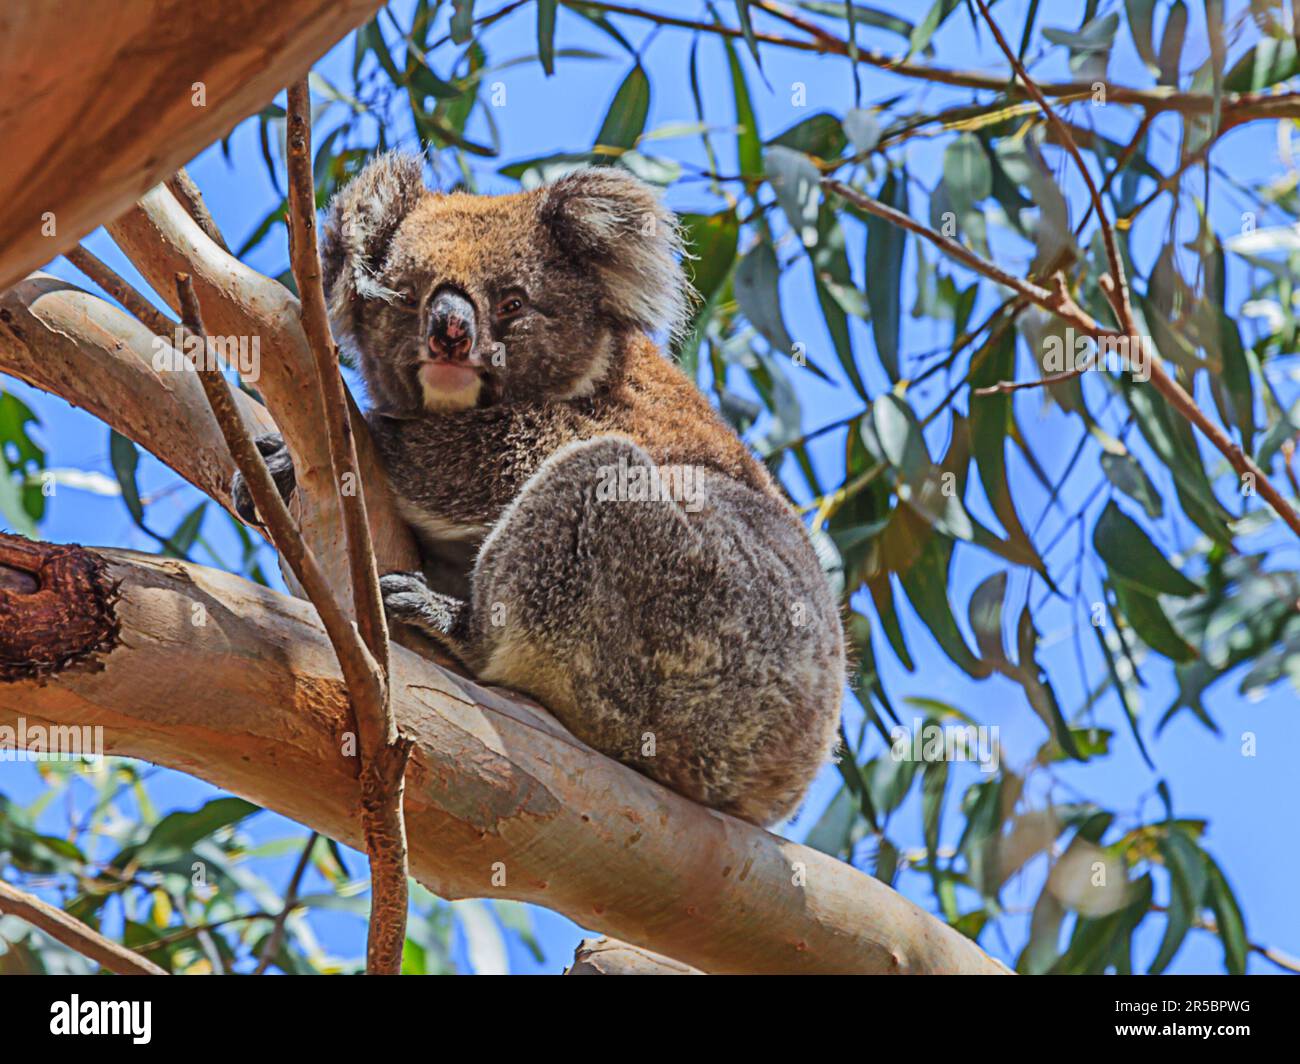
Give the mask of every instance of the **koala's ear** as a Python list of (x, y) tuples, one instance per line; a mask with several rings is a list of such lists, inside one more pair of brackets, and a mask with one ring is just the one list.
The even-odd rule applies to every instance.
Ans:
[(663, 204), (655, 190), (624, 170), (609, 166), (580, 169), (541, 189), (540, 221), (567, 257), (593, 270), (604, 285), (606, 310), (617, 318), (650, 332), (662, 329), (676, 336), (685, 322), (688, 299), (687, 284), (678, 258), (683, 252), (679, 225), (673, 212)]
[(393, 236), (404, 219), (426, 194), (421, 158), (412, 154), (390, 151), (377, 156), (330, 202), (322, 231), (322, 262), (324, 287), (332, 324), (337, 335), (352, 339), (358, 301), (372, 298), (390, 299), (394, 295), (374, 277), (383, 263)]

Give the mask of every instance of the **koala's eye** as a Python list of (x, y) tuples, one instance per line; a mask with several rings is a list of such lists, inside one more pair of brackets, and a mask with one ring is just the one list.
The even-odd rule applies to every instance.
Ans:
[(519, 315), (525, 308), (525, 300), (520, 293), (511, 293), (499, 301), (495, 309), (497, 319), (507, 319)]
[(418, 310), (420, 302), (418, 296), (410, 289), (402, 289), (397, 291), (397, 305), (404, 310), (413, 311)]

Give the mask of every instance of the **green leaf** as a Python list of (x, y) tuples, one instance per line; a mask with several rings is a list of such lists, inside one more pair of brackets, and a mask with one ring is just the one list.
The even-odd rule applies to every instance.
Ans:
[(1179, 69), (1186, 31), (1188, 18), (1187, 8), (1183, 0), (1175, 0), (1167, 16), (1158, 57), (1159, 75), (1158, 84), (1177, 88), (1179, 80)]
[(915, 28), (913, 23), (889, 12), (870, 6), (833, 0), (799, 0), (797, 6), (812, 13), (851, 20), (859, 24), (866, 25), (894, 33), (909, 40)]
[(823, 814), (810, 830), (804, 840), (805, 845), (837, 858), (844, 858), (851, 844), (853, 829), (857, 819), (858, 804), (847, 786), (842, 786)]
[(1119, 15), (1115, 11), (1104, 16), (1093, 19), (1076, 31), (1046, 28), (1042, 32), (1043, 37), (1051, 42), (1068, 48), (1070, 52), (1070, 69), (1077, 77), (1084, 78), (1105, 76), (1109, 56), (1119, 24)]
[(1141, 504), (1149, 517), (1154, 520), (1163, 515), (1163, 503), (1153, 483), (1147, 475), (1140, 462), (1130, 453), (1117, 454), (1102, 451), (1100, 459), (1103, 470), (1108, 480), (1119, 490)]
[(679, 218), (686, 235), (687, 249), (693, 257), (685, 261), (692, 286), (704, 302), (711, 300), (721, 287), (730, 273), (735, 260), (739, 235), (738, 220), (733, 209), (709, 215), (683, 214)]
[(951, 544), (938, 535), (931, 535), (919, 558), (899, 578), (912, 606), (948, 657), (972, 678), (981, 679), (989, 674), (990, 668), (971, 652), (962, 635), (953, 615), (948, 594), (948, 581), (952, 550)]
[(1230, 92), (1253, 92), (1265, 89), (1296, 76), (1300, 71), (1300, 55), (1295, 38), (1289, 37), (1283, 38), (1265, 37), (1238, 60), (1224, 78), (1223, 90)]
[(1246, 970), (1246, 961), (1250, 948), (1241, 912), (1233, 892), (1217, 863), (1206, 854), (1205, 858), (1208, 875), (1208, 900), (1215, 917), (1219, 936), (1224, 945), (1225, 965), (1230, 974), (1243, 975)]
[(616, 92), (604, 121), (595, 141), (594, 149), (631, 149), (645, 129), (650, 103), (650, 82), (643, 68), (638, 64), (634, 66)]
[(1170, 878), (1170, 896), (1165, 932), (1159, 948), (1147, 974), (1152, 975), (1162, 974), (1173, 959), (1200, 911), (1207, 883), (1205, 856), (1194, 841), (1178, 829), (1172, 829), (1156, 842)]
[(196, 844), (220, 829), (238, 822), (260, 810), (258, 806), (239, 798), (225, 797), (212, 800), (192, 812), (179, 811), (168, 814), (154, 826), (146, 840), (137, 848), (128, 848), (130, 859), (143, 865), (160, 864), (175, 860), (189, 853)]
[(780, 271), (773, 248), (767, 242), (760, 242), (745, 255), (736, 267), (734, 283), (736, 297), (741, 311), (778, 354), (788, 358), (794, 348), (782, 315), (778, 284)]
[(207, 505), (206, 501), (200, 503), (184, 517), (168, 540), (168, 546), (180, 557), (186, 556), (198, 537), (200, 532)]
[(742, 65), (731, 42), (728, 38), (725, 43), (733, 90), (735, 121), (739, 129), (736, 139), (740, 175), (757, 177), (763, 173), (762, 145), (747, 83)]
[(1003, 571), (992, 575), (981, 582), (972, 595), (968, 607), (969, 620), (980, 656), (992, 666), (1005, 668), (1010, 666), (1004, 645), (1002, 627), (1002, 612), (1007, 584), (1007, 573)]
[(963, 134), (952, 141), (945, 151), (943, 161), (944, 181), (955, 207), (961, 212), (971, 210), (975, 204), (991, 195), (993, 177), (990, 161), (979, 139), (972, 134)]
[(1128, 25), (1137, 51), (1143, 62), (1153, 74), (1159, 72), (1159, 64), (1153, 44), (1153, 15), (1157, 0), (1125, 0)]
[(1121, 580), (1114, 583), (1118, 607), (1140, 638), (1152, 649), (1176, 662), (1188, 662), (1198, 657), (1197, 651), (1180, 636), (1172, 625), (1156, 597), (1134, 584), (1127, 583)]
[(911, 35), (907, 54), (909, 58), (929, 47), (932, 36), (943, 23), (959, 5), (960, 0), (935, 0), (921, 23), (916, 26)]
[(557, 0), (537, 0), (537, 34), (539, 59), (548, 78), (554, 74), (555, 45), (554, 41), (556, 24)]
[(122, 498), (132, 518), (136, 524), (143, 527), (144, 513), (136, 478), (136, 473), (139, 462), (139, 456), (135, 443), (110, 428), (110, 461), (122, 492)]
[(821, 174), (806, 154), (778, 144), (767, 150), (765, 158), (767, 176), (792, 229), (806, 248), (817, 243)]
[[(866, 276), (871, 281), (864, 286), (872, 317), (872, 331), (880, 361), (892, 383), (899, 380), (899, 347), (901, 316), (901, 283), (906, 240), (906, 232), (889, 222), (874, 215), (867, 219)], [(905, 213), (909, 210), (906, 173), (890, 171), (875, 198)]]
[(842, 155), (849, 141), (844, 127), (838, 118), (829, 112), (821, 112), (797, 123), (769, 141), (770, 146), (781, 146), (825, 160), (834, 159)]
[(459, 44), (465, 44), (471, 39), (473, 28), (473, 10), (474, 0), (453, 0), (453, 15), (450, 27), (451, 36), (454, 43)]
[(737, 15), (744, 38), (756, 65), (761, 72), (762, 66), (749, 8), (750, 0), (735, 0)]
[(859, 289), (853, 284), (843, 228), (834, 209), (823, 200), (820, 212), (816, 247), (811, 253), (814, 269), (814, 285), (825, 323), (836, 350), (837, 357), (856, 394), (866, 402), (867, 392), (857, 367), (848, 320), (848, 313), (864, 318), (869, 312)]
[(1047, 727), (1064, 752), (1073, 759), (1082, 761), (1086, 758), (1074, 741), (1074, 731), (1066, 720), (1046, 672), (1036, 658), (1036, 649), (1039, 636), (1034, 626), (1028, 603), (1021, 611), (1017, 628), (1017, 642), (1018, 664), (1012, 675), (1021, 685), (1031, 706)]
[[(973, 451), (981, 484), (993, 510), (1011, 542), (1030, 552), (1034, 558), (1038, 558), (1030, 537), (1019, 518), (1008, 480), (1005, 453), (1006, 442), (1012, 427), (1012, 396), (1004, 392), (985, 395), (972, 395), (970, 401), (970, 429)], [(999, 338), (981, 348), (972, 358), (971, 391), (1013, 378), (1015, 366), (1015, 334), (1006, 328)], [(1046, 568), (1040, 558), (1033, 567), (1046, 576)]]
[(1093, 541), (1098, 553), (1113, 574), (1151, 592), (1186, 597), (1199, 593), (1202, 589), (1171, 565), (1138, 524), (1130, 518), (1112, 500), (1104, 510), (1094, 529)]

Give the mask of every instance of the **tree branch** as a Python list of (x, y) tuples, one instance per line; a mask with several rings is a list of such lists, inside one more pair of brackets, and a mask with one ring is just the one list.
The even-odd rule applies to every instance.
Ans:
[[(897, 75), (929, 82), (1002, 93), (1008, 91), (1023, 94), (1022, 88), (1008, 85), (1004, 75), (939, 68), (901, 58), (857, 44), (857, 61)], [(1140, 107), (1151, 113), (1175, 111), (1185, 114), (1208, 114), (1214, 111), (1215, 98), (1211, 93), (1182, 92), (1169, 88), (1140, 89), (1107, 84), (1106, 102)], [(1223, 93), (1220, 99), (1225, 125), (1267, 118), (1300, 117), (1300, 92), (1278, 93), (1265, 91), (1248, 93)], [(732, 26), (685, 18), (602, 0), (560, 0), (567, 7), (582, 8), (649, 21), (657, 25), (667, 26), (744, 40), (744, 31)], [(853, 58), (849, 43), (821, 28), (813, 41), (791, 38), (755, 30), (753, 37), (757, 42), (787, 49)], [(1093, 97), (1093, 81), (1043, 82), (1039, 87), (1046, 96), (1066, 100), (1081, 100)]]
[[(302, 324), (314, 361), (325, 413), (325, 427), (336, 488), (340, 496), (357, 623), (369, 650), (386, 676), (389, 650), (387, 630), (367, 514), (365, 486), (359, 472), (352, 425), (336, 345), (329, 325), (316, 232), (315, 191), (312, 168), (310, 94), (306, 78), (289, 86), (287, 111), (288, 185), (290, 255), (293, 274), (298, 287)], [(397, 736), (390, 712), (370, 740), (372, 749), (392, 744)]]
[(96, 931), (62, 910), (0, 879), (0, 912), (17, 916), (77, 952), (119, 975), (167, 975), (166, 970)]
[[(232, 465), (225, 443), (207, 408), (201, 386), (191, 365), (174, 356), (171, 346), (130, 315), (69, 282), (46, 274), (35, 274), (0, 295), (0, 370), (79, 406), (161, 458), (181, 476), (233, 513), (229, 492)], [(241, 418), (254, 436), (275, 430), (267, 410), (241, 391), (234, 396)]]
[[(1141, 344), (1145, 338), (1134, 333), (1127, 336), (1102, 326), (1072, 299), (1058, 274), (1053, 292), (1015, 277), (960, 244), (887, 205), (880, 202), (837, 180), (823, 178), (822, 185), (861, 209), (890, 221), (924, 238), (967, 267), (1015, 291), (1028, 300), (1058, 316), (1081, 332), (1100, 341), (1125, 341), (1124, 351), (1128, 344)], [(1158, 359), (1153, 358), (1149, 364), (1150, 383), (1170, 404), (1175, 411), (1197, 427), (1242, 477), (1249, 477), (1260, 494), (1277, 514), (1296, 534), (1300, 536), (1300, 515), (1269, 480), (1266, 473), (1201, 410), (1185, 389), (1167, 374)]]
[(696, 969), (650, 951), (605, 937), (583, 939), (575, 951), (574, 963), (565, 971), (565, 975), (700, 975), (704, 974)]
[[(361, 747), (361, 817), (371, 869), (372, 893), (367, 969), (370, 974), (399, 974), (404, 940), (408, 899), (405, 828), (401, 810), (402, 780), (411, 744), (395, 735), (389, 740), (383, 725), (392, 723), (387, 679), (336, 598), (316, 558), (296, 526), (259, 451), (237, 415), (229, 386), (218, 367), (205, 363), (197, 372), (219, 426), (276, 548), (316, 608), (333, 645), (345, 680)], [(177, 274), (177, 288), (185, 330), (206, 343), (198, 302), (189, 275)]]
[[(976, 944), (881, 883), (842, 862), (690, 801), (582, 744), (528, 700), (473, 684), (400, 647), (392, 648), (392, 701), (401, 732), (416, 741), (406, 781), (411, 873), (440, 897), (504, 897), (545, 905), (585, 925), (707, 972), (1003, 972)], [(360, 792), (354, 760), (339, 752), (350, 725), (348, 694), (334, 651), (310, 605), (203, 566), (124, 551), (53, 546), (0, 537), (0, 564), (18, 570), (26, 581), (0, 581), (0, 722), (0, 743), (14, 744), (19, 728), (102, 725), (106, 753), (147, 759), (197, 776), (352, 846), (363, 842), (355, 811)], [(16, 643), (38, 629), (61, 641), (39, 678)], [(41, 620), (52, 610), (96, 620), (73, 639)]]

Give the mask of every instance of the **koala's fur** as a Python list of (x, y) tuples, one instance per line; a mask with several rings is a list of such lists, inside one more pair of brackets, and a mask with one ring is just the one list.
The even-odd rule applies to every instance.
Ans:
[[(646, 333), (681, 326), (686, 306), (675, 219), (647, 186), (612, 166), (579, 171), (539, 189), (496, 197), (428, 192), (418, 158), (389, 153), (374, 160), (332, 203), (323, 232), (326, 288), (335, 333), (357, 353), (371, 397), (370, 426), (404, 515), (419, 535), (425, 556), (424, 574), (388, 574), (382, 583), (390, 622), (416, 625), (441, 640), (485, 681), (510, 686), (539, 698), (578, 738), (695, 800), (765, 825), (791, 814), (835, 743), (846, 663), (838, 608), (803, 527), (767, 474), (688, 380), (662, 354)], [(472, 358), (478, 377), (471, 406), (430, 409), (419, 367), (429, 360), (430, 302), (446, 290), (470, 301), (477, 327)], [(692, 512), (679, 500), (611, 501), (597, 487), (621, 461), (627, 466), (693, 466), (703, 504)]]

